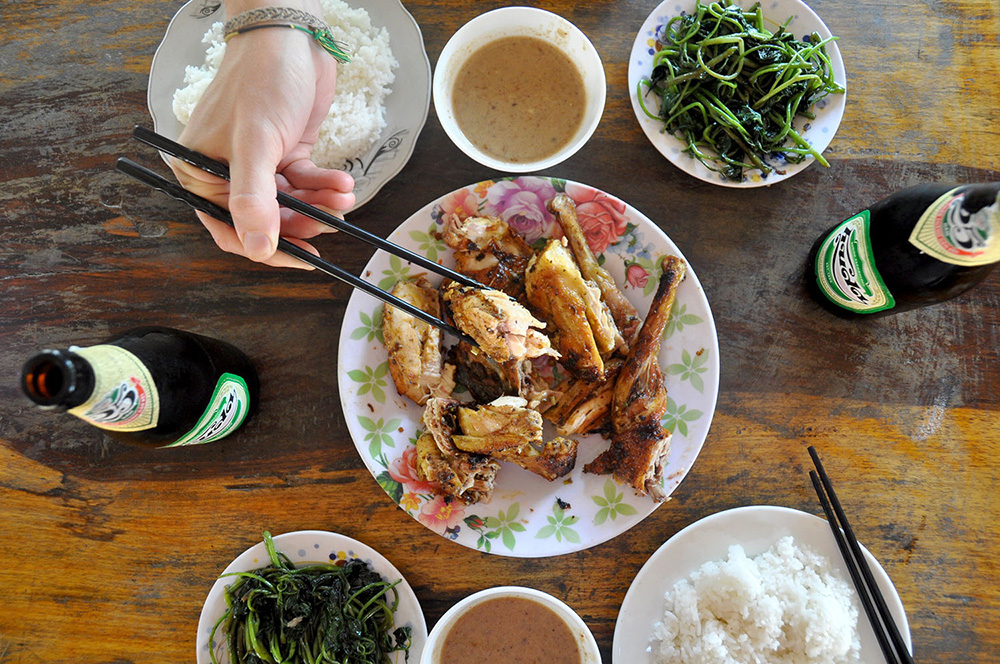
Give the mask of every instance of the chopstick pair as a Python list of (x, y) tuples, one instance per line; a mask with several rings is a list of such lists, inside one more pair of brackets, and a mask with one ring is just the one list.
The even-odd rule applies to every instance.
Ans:
[(880, 591), (851, 526), (814, 447), (810, 446), (808, 450), (816, 469), (810, 472), (810, 478), (862, 603), (884, 656), (887, 664), (913, 664), (913, 660)]
[[(437, 274), (467, 286), (484, 289), (477, 281), (373, 234), (278, 190), (277, 201), (282, 205)], [(304, 249), (283, 238), (279, 238), (278, 250), (295, 258), (368, 294), (476, 347), (478, 343), (468, 335), (447, 323)], [(116, 163), (117, 170), (193, 208), (234, 227), (232, 216), (228, 210), (187, 190), (153, 171), (125, 158), (119, 158)], [(141, 126), (135, 126), (132, 136), (141, 142), (226, 180), (230, 180), (229, 169), (226, 165)]]

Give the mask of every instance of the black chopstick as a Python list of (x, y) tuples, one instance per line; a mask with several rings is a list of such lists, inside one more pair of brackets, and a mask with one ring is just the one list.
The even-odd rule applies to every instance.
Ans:
[[(452, 335), (470, 344), (474, 347), (478, 347), (478, 343), (466, 334), (432, 315), (325, 260), (283, 238), (279, 238), (278, 249), (341, 281)], [(119, 158), (116, 163), (117, 170), (175, 199), (185, 203), (196, 210), (203, 212), (231, 226), (233, 225), (232, 217), (226, 209), (185, 189), (175, 182), (170, 181), (153, 171), (125, 158)]]
[[(277, 191), (277, 199), (279, 204), (318, 221), (439, 275), (450, 279), (466, 286), (483, 289), (484, 286), (467, 276), (443, 266), (422, 256), (351, 224), (325, 211), (308, 204), (281, 191)], [(225, 164), (184, 146), (141, 125), (135, 125), (132, 136), (141, 142), (226, 180), (230, 180), (229, 168)]]
[(807, 449), (817, 470), (810, 472), (810, 477), (861, 601), (886, 660), (888, 664), (913, 664), (913, 660), (881, 593), (850, 524), (815, 448), (811, 446)]

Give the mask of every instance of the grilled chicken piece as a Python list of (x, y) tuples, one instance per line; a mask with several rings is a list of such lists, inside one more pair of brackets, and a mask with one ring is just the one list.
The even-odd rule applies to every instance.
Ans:
[(570, 379), (557, 386), (556, 391), (563, 390), (549, 410), (544, 411), (544, 417), (555, 424), (560, 435), (583, 435), (591, 433), (611, 434), (611, 406), (616, 378), (624, 362), (619, 357), (613, 357), (605, 365), (606, 381), (598, 386), (581, 381)]
[[(388, 353), (389, 371), (399, 393), (422, 405), (432, 396), (448, 397), (455, 387), (454, 376), (455, 367), (451, 365), (442, 366), (441, 333), (439, 329), (387, 304), (383, 316), (383, 335)], [(390, 293), (440, 319), (441, 314), (438, 293), (423, 276), (414, 281), (399, 281)]]
[(452, 440), (459, 449), (475, 453), (488, 454), (494, 458), (516, 464), (551, 481), (569, 473), (575, 465), (577, 445), (576, 441), (560, 437), (543, 444), (542, 417), (537, 411), (530, 409), (527, 400), (517, 397), (503, 397), (488, 404), (474, 407), (459, 406), (457, 415), (460, 434), (453, 435)]
[(658, 360), (661, 339), (675, 299), (677, 289), (685, 274), (686, 265), (676, 256), (666, 256), (662, 262), (662, 274), (648, 314), (637, 336), (631, 352), (620, 372), (616, 382), (612, 402), (612, 441), (610, 447), (584, 467), (584, 471), (601, 474), (611, 473), (618, 482), (631, 486), (637, 495), (649, 495), (658, 503), (666, 498), (661, 486), (663, 470), (668, 456), (671, 434), (663, 428), (661, 421), (667, 409), (667, 393)]
[(484, 454), (493, 454), (498, 451), (521, 446), (525, 444), (540, 444), (542, 440), (542, 417), (540, 413), (527, 407), (528, 403), (525, 399), (518, 397), (502, 397), (490, 403), (472, 408), (463, 406), (458, 407), (458, 428), (462, 432), (451, 437), (454, 443), (462, 451)]
[(577, 377), (592, 383), (604, 382), (604, 358), (623, 342), (609, 311), (600, 299), (600, 291), (594, 283), (585, 281), (572, 255), (561, 240), (550, 240), (544, 249), (529, 264), (525, 282), (527, 301), (548, 321), (554, 344), (561, 356), (561, 363)]
[(524, 306), (500, 291), (471, 288), (452, 282), (445, 287), (442, 294), (456, 326), (475, 340), (480, 347), (473, 352), (480, 352), (498, 365), (498, 371), (502, 377), (506, 394), (520, 394), (527, 369), (524, 365), (526, 360), (547, 355), (558, 357), (558, 353), (551, 347), (549, 340), (541, 331), (545, 324), (534, 318)]
[(519, 300), (524, 290), (524, 276), (527, 264), (535, 252), (520, 236), (513, 232), (504, 220), (491, 217), (469, 217), (461, 220), (455, 213), (447, 218), (442, 236), (446, 244), (454, 250), (457, 271), (473, 278), (483, 285), (502, 291)]
[(447, 494), (453, 496), (466, 504), (488, 503), (491, 498), (500, 464), (486, 455), (465, 453), (456, 447), (452, 440), (459, 403), (451, 399), (431, 398), (427, 403), (423, 417), (424, 431), (418, 439), (416, 445), (417, 453), (416, 470), (420, 479), (434, 484)]
[(497, 459), (513, 463), (550, 481), (569, 474), (575, 466), (577, 453), (578, 441), (562, 437), (557, 437), (543, 444), (540, 449), (531, 444), (525, 444), (519, 447), (497, 451), (492, 456)]
[[(596, 283), (626, 344), (630, 343), (639, 327), (640, 319), (637, 310), (618, 287), (608, 272), (599, 265), (590, 248), (583, 230), (578, 220), (574, 201), (565, 194), (558, 194), (549, 202), (549, 208), (557, 218), (569, 243), (584, 278)], [(620, 350), (622, 354), (628, 354), (628, 348), (625, 344)]]

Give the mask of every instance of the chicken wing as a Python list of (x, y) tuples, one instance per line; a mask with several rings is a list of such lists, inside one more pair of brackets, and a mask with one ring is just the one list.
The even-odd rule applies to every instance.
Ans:
[[(399, 394), (407, 396), (422, 406), (430, 396), (449, 397), (455, 386), (453, 365), (443, 365), (441, 347), (441, 332), (435, 327), (387, 304), (383, 316), (383, 335), (388, 354), (389, 371)], [(398, 281), (390, 293), (440, 319), (441, 314), (438, 293), (423, 276), (414, 281)]]
[(446, 244), (454, 250), (457, 271), (473, 278), (483, 285), (502, 291), (518, 300), (524, 292), (524, 277), (528, 262), (534, 254), (533, 250), (520, 236), (513, 232), (504, 220), (492, 217), (469, 217), (462, 219), (454, 213), (447, 218), (442, 236)]
[(561, 363), (576, 376), (589, 382), (599, 383), (604, 381), (604, 358), (622, 342), (610, 312), (601, 300), (598, 286), (584, 280), (574, 259), (561, 240), (550, 240), (544, 249), (529, 264), (525, 282), (525, 289), (528, 303), (548, 321), (554, 344), (561, 357)]
[(669, 451), (671, 434), (662, 425), (661, 421), (667, 409), (667, 393), (658, 360), (661, 339), (676, 296), (677, 289), (686, 272), (686, 265), (676, 256), (667, 256), (662, 261), (662, 274), (648, 314), (637, 336), (631, 352), (618, 375), (612, 400), (612, 441), (610, 447), (583, 468), (587, 473), (612, 473), (616, 480), (632, 487), (637, 495), (650, 495), (657, 503), (666, 499), (662, 487), (662, 475)]
[[(565, 194), (558, 194), (549, 202), (549, 208), (557, 218), (569, 243), (584, 278), (593, 282), (597, 285), (625, 342), (630, 343), (639, 327), (640, 319), (635, 308), (618, 287), (608, 272), (598, 263), (591, 250), (585, 234), (578, 221), (575, 202)], [(628, 350), (627, 346), (621, 349), (623, 354), (627, 354)]]

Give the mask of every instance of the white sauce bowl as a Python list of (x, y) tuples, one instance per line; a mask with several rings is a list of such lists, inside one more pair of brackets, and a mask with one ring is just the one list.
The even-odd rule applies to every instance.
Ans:
[[(482, 165), (504, 172), (523, 173), (538, 171), (560, 163), (576, 153), (589, 139), (597, 128), (603, 114), (606, 98), (606, 76), (600, 56), (588, 38), (572, 23), (556, 14), (536, 8), (515, 6), (497, 9), (483, 14), (469, 21), (451, 37), (440, 54), (434, 71), (432, 93), (436, 114), (447, 135), (462, 152)], [(513, 36), (537, 37), (559, 48), (577, 67), (584, 83), (585, 93), (585, 107), (581, 125), (571, 140), (556, 153), (543, 159), (531, 162), (507, 162), (483, 153), (466, 138), (458, 126), (453, 112), (452, 93), (455, 79), (468, 57), (480, 46), (500, 38)], [(553, 83), (553, 95), (559, 95), (558, 83)]]
[(437, 664), (440, 658), (441, 650), (448, 632), (458, 619), (469, 609), (484, 601), (506, 597), (522, 598), (535, 601), (549, 608), (564, 620), (577, 642), (581, 655), (581, 664), (601, 664), (600, 652), (594, 636), (582, 618), (570, 607), (560, 600), (544, 592), (527, 587), (511, 586), (501, 586), (482, 590), (463, 599), (450, 608), (437, 622), (429, 635), (422, 652), (419, 664)]

